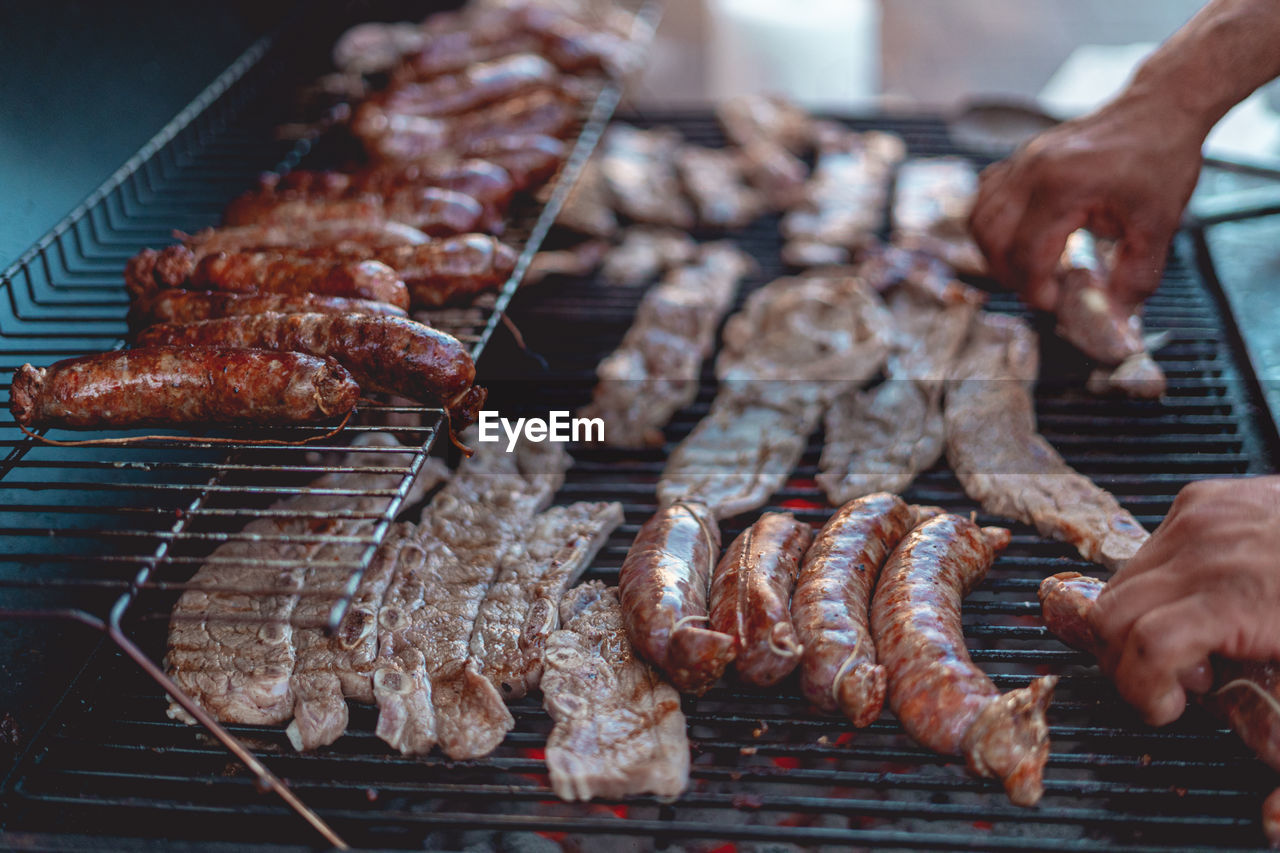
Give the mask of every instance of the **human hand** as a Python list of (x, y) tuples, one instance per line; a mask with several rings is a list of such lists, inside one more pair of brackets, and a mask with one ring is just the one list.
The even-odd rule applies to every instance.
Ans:
[(1131, 315), (1158, 286), (1170, 243), (1196, 182), (1201, 163), (1202, 128), (1163, 104), (1137, 95), (1122, 98), (1085, 117), (1070, 121), (1032, 138), (1009, 158), (984, 170), (970, 220), (972, 234), (988, 260), (991, 273), (1005, 287), (1019, 292), (1031, 307), (1055, 312), (1061, 296), (1056, 273), (1068, 234), (1083, 227), (1097, 236), (1118, 241), (1108, 287), (1119, 316)]
[(1107, 584), (1089, 618), (1099, 641), (1099, 662), (1112, 678), (1123, 698), (1135, 706), (1153, 726), (1177, 720), (1185, 708), (1187, 692), (1204, 693), (1212, 688), (1211, 654), (1239, 660), (1280, 660), (1280, 475), (1242, 479), (1205, 480), (1191, 484), (1179, 493), (1167, 517), (1140, 551)]

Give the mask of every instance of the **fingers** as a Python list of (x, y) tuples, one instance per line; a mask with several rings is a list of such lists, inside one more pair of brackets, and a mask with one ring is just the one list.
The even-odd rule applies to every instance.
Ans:
[(1127, 236), (1118, 244), (1113, 267), (1108, 282), (1109, 290), (1117, 304), (1128, 313), (1139, 308), (1145, 300), (1155, 292), (1160, 282), (1173, 232)]
[(1085, 224), (1086, 216), (1084, 210), (1062, 204), (1061, 198), (1051, 193), (1052, 201), (1037, 194), (1029, 207), (1018, 228), (1010, 254), (1010, 265), (1024, 298), (1031, 307), (1047, 311), (1055, 311), (1060, 301), (1060, 287), (1057, 274), (1068, 235)]

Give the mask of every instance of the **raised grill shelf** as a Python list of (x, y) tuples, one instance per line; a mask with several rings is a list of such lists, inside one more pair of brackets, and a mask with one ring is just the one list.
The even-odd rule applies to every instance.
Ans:
[[(692, 789), (675, 804), (639, 797), (619, 803), (563, 804), (550, 792), (541, 753), (551, 723), (535, 697), (514, 705), (517, 727), (492, 757), (468, 762), (400, 757), (373, 735), (374, 709), (355, 706), (347, 736), (312, 755), (295, 754), (280, 729), (228, 727), (351, 844), (370, 848), (535, 850), (567, 849), (792, 850), (788, 845), (917, 849), (1198, 849), (1260, 846), (1259, 806), (1280, 778), (1196, 708), (1174, 727), (1145, 728), (1084, 657), (1048, 636), (1039, 621), (1035, 590), (1043, 576), (1068, 569), (1097, 572), (1070, 548), (1015, 525), (1013, 543), (964, 608), (973, 656), (1005, 690), (1052, 671), (1063, 675), (1050, 714), (1053, 746), (1042, 804), (1032, 810), (1010, 806), (996, 783), (970, 778), (960, 765), (910, 743), (890, 715), (856, 733), (841, 719), (808, 710), (793, 679), (768, 692), (727, 683), (698, 699), (684, 698), (694, 748)], [(5, 826), (11, 841), (52, 832), (177, 841), (295, 845), (311, 839), (289, 808), (256, 790), (255, 778), (203, 732), (165, 719), (162, 693), (127, 660), (108, 647), (94, 657), (5, 789)], [(1260, 419), (1254, 386), (1204, 271), (1211, 269), (1202, 242), (1184, 234), (1146, 318), (1151, 331), (1171, 329), (1174, 340), (1157, 355), (1171, 382), (1163, 403), (1099, 400), (1079, 391), (1082, 366), (1049, 342), (1037, 402), (1041, 430), (1074, 466), (1108, 488), (1150, 528), (1160, 521), (1180, 486), (1203, 477), (1273, 471), (1272, 426)], [(500, 334), (481, 359), (481, 376), (504, 415), (574, 409), (589, 398), (596, 364), (625, 332), (643, 290), (612, 288), (591, 280), (552, 278), (516, 298), (510, 315), (540, 364)], [(709, 364), (697, 403), (678, 414), (667, 432), (668, 448), (629, 453), (582, 446), (557, 501), (621, 500), (627, 516), (587, 576), (613, 581), (635, 531), (654, 509), (653, 488), (668, 450), (691, 430), (715, 394)], [(177, 591), (153, 586), (141, 591), (123, 626), (153, 660), (164, 653), (165, 624)], [(832, 512), (813, 484), (821, 435), (771, 504), (817, 524)], [(851, 123), (902, 132), (913, 154), (955, 153), (940, 121), (876, 118)], [(779, 275), (777, 219), (769, 218), (734, 236), (762, 264), (743, 294)], [(976, 509), (943, 464), (921, 476), (906, 497), (964, 513)], [(720, 144), (715, 123), (702, 114), (646, 115), (642, 124), (673, 123), (695, 142)], [(70, 577), (89, 571), (115, 594), (130, 574), (127, 565), (99, 559), (60, 569)], [(992, 310), (1020, 311), (1011, 295), (994, 294)], [(79, 468), (53, 466), (30, 473), (45, 479), (53, 469), (83, 478)], [(724, 523), (726, 543), (751, 517)], [(94, 513), (87, 509), (56, 521), (62, 528)]]

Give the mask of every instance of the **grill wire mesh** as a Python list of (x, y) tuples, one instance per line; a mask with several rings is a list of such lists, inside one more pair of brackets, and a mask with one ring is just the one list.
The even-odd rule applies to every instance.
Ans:
[[(395, 756), (373, 735), (374, 709), (354, 706), (347, 735), (316, 754), (296, 755), (280, 729), (228, 726), (349, 842), (360, 847), (458, 849), (480, 843), (499, 850), (545, 840), (587, 850), (627, 844), (720, 851), (778, 849), (777, 843), (964, 849), (1189, 848), (1258, 846), (1260, 801), (1280, 780), (1197, 709), (1166, 730), (1145, 729), (1082, 656), (1049, 638), (1039, 624), (1034, 588), (1047, 573), (1090, 569), (1067, 548), (1016, 526), (1014, 542), (964, 609), (975, 660), (1006, 690), (1048, 671), (1063, 674), (1050, 715), (1053, 747), (1042, 804), (1030, 811), (1009, 805), (996, 784), (972, 779), (961, 767), (912, 744), (888, 715), (863, 732), (806, 708), (791, 680), (768, 692), (730, 684), (684, 702), (694, 748), (692, 789), (675, 804), (637, 797), (622, 803), (562, 804), (549, 791), (541, 754), (550, 722), (534, 698), (515, 704), (516, 728), (492, 757), (464, 762)], [(109, 646), (94, 656), (5, 787), (5, 826), (11, 840), (33, 832), (291, 845), (311, 840), (295, 814), (258, 790), (254, 777), (202, 731), (165, 719), (162, 691)], [(197, 536), (210, 524), (234, 531), (254, 510), (223, 515), (216, 484), (252, 481), (263, 503), (312, 470), (273, 469), (258, 449), (236, 455), (170, 446), (105, 453), (30, 448), (5, 433), (6, 541), (26, 543), (5, 557), (8, 583), (46, 607), (67, 597), (110, 600), (126, 589), (143, 551), (195, 494), (208, 494), (198, 521), (168, 536), (175, 546), (163, 579), (141, 583), (124, 627), (155, 661), (162, 657), (168, 612), (208, 541)], [(1214, 296), (1193, 264), (1196, 247), (1183, 239), (1160, 291), (1148, 305), (1148, 326), (1175, 335), (1158, 357), (1171, 382), (1163, 404), (1096, 400), (1074, 389), (1071, 366), (1048, 368), (1036, 396), (1041, 430), (1072, 464), (1110, 490), (1150, 528), (1159, 521), (1179, 487), (1198, 477), (1271, 471), (1250, 391)], [(169, 227), (200, 227), (264, 164), (286, 156), (288, 147), (263, 144), (265, 125), (218, 119), (220, 100), (181, 144), (168, 143), (27, 263), (7, 289), (14, 316), (3, 323), (6, 370), (31, 353), (64, 358), (81, 321), (97, 336), (77, 349), (109, 348), (120, 334), (119, 266), (138, 245), (163, 240)], [(643, 292), (558, 277), (518, 298), (511, 317), (546, 368), (501, 337), (485, 352), (480, 371), (504, 414), (575, 408), (589, 397), (595, 363), (619, 341)], [(664, 451), (627, 453), (577, 446), (577, 462), (557, 500), (621, 500), (627, 516), (587, 575), (613, 581), (632, 536), (650, 512)], [(831, 512), (813, 483), (821, 435), (771, 505), (818, 523)], [(762, 265), (742, 294), (779, 274), (776, 219), (764, 219), (735, 237)], [(897, 129), (916, 155), (952, 150), (941, 124), (929, 119), (856, 121), (855, 126)], [(943, 465), (921, 476), (906, 497), (963, 513), (975, 508)], [(678, 414), (668, 431), (668, 451), (705, 413), (715, 390), (709, 369), (696, 404)], [(704, 116), (673, 114), (640, 121), (673, 123), (695, 142), (720, 144), (714, 124)], [(46, 553), (38, 545), (49, 526), (66, 535), (85, 528), (84, 547)], [(997, 294), (992, 309), (1018, 311), (1013, 298)], [(726, 542), (746, 520), (725, 523)], [(32, 587), (33, 574), (55, 584)]]

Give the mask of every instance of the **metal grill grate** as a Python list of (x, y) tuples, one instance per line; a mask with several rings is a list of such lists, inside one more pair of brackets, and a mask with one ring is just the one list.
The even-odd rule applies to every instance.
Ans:
[[(1193, 848), (1258, 846), (1258, 806), (1279, 780), (1199, 711), (1166, 730), (1145, 729), (1082, 656), (1056, 643), (1039, 625), (1035, 586), (1047, 573), (1090, 569), (1069, 548), (1016, 526), (1012, 545), (965, 607), (965, 621), (976, 659), (1005, 690), (1051, 670), (1063, 674), (1051, 713), (1053, 747), (1041, 806), (1027, 811), (1009, 805), (996, 784), (970, 778), (961, 767), (912, 744), (889, 715), (860, 733), (805, 707), (791, 681), (770, 692), (726, 686), (685, 702), (694, 749), (692, 789), (675, 804), (639, 797), (622, 803), (562, 804), (550, 792), (541, 753), (551, 723), (535, 699), (514, 705), (517, 727), (492, 757), (468, 763), (394, 756), (373, 733), (374, 710), (355, 706), (347, 736), (313, 755), (294, 754), (280, 729), (229, 726), (350, 843), (366, 847), (458, 849), (477, 843), (505, 850), (533, 840), (525, 831), (584, 850), (624, 844), (631, 835), (674, 849), (758, 850), (768, 843), (931, 849)], [(297, 816), (257, 791), (255, 778), (203, 733), (163, 718), (164, 697), (121, 656), (105, 650), (96, 657), (33, 746), (6, 790), (6, 829), (11, 833), (64, 832), (164, 839), (293, 844), (300, 838)], [(1180, 486), (1198, 477), (1271, 471), (1269, 427), (1259, 422), (1253, 390), (1204, 274), (1203, 244), (1185, 237), (1147, 314), (1151, 330), (1171, 329), (1175, 338), (1158, 356), (1171, 381), (1167, 399), (1161, 404), (1091, 399), (1070, 382), (1078, 366), (1050, 351), (1037, 398), (1041, 429), (1070, 463), (1113, 492), (1149, 527), (1159, 521)], [(495, 340), (480, 365), (496, 408), (513, 413), (575, 408), (589, 397), (595, 363), (618, 343), (643, 291), (611, 288), (590, 280), (552, 279), (518, 299), (511, 314), (531, 349), (548, 362), (545, 371), (505, 340)], [(664, 450), (626, 453), (583, 447), (557, 500), (621, 500), (627, 515), (588, 576), (613, 580), (639, 524), (650, 515)], [(143, 590), (125, 626), (153, 660), (164, 652), (165, 624), (177, 591), (155, 584)], [(831, 512), (813, 483), (821, 436), (772, 505), (817, 523)], [(906, 497), (963, 512), (975, 509), (944, 465), (923, 474)], [(735, 236), (763, 266), (746, 291), (779, 274), (777, 223), (770, 218)], [(940, 122), (923, 119), (854, 122), (899, 130), (917, 155), (953, 151)], [(718, 145), (720, 136), (706, 116), (646, 116), (644, 123), (673, 122), (694, 141)], [(669, 442), (680, 441), (706, 411), (715, 390), (709, 369), (698, 400), (668, 428)], [(120, 567), (97, 563), (102, 583), (118, 583)], [(1013, 298), (997, 293), (993, 310), (1018, 311)], [(743, 524), (733, 519), (725, 524), (726, 542)]]

